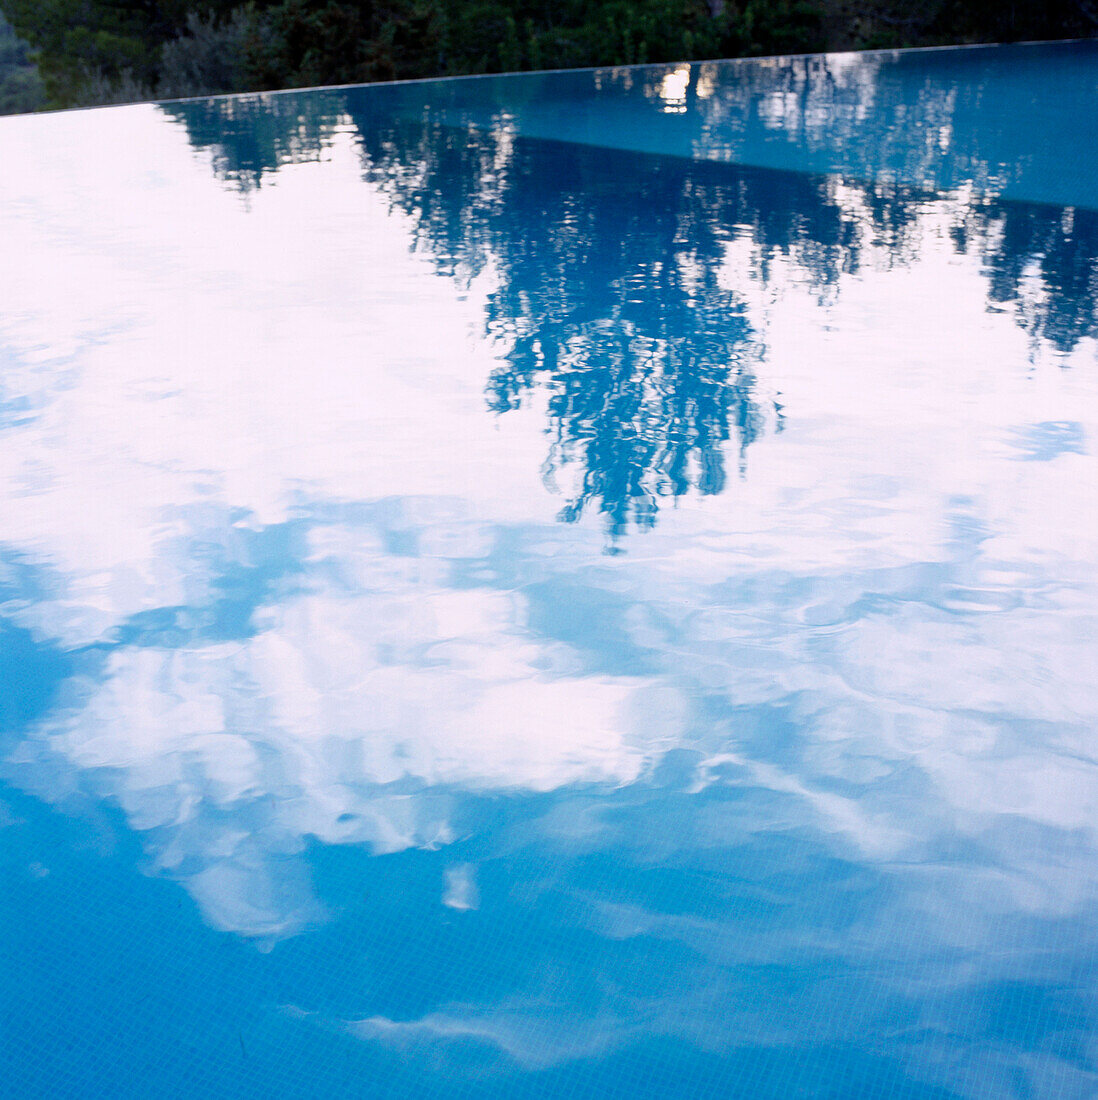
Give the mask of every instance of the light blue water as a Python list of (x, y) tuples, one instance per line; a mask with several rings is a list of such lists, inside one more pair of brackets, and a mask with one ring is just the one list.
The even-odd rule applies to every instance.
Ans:
[(1092, 1097), (1098, 1094), (1098, 684), (1098, 376), (1098, 46), (1079, 44), (505, 77), (144, 106), (0, 120), (0, 1083), (9, 1097)]

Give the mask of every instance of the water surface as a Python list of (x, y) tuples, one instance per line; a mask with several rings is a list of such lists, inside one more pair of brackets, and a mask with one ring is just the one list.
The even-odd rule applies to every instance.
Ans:
[(1098, 47), (1069, 44), (524, 75), (148, 105), (0, 120), (0, 910), (0, 1078), (5, 1096), (1088, 1098), (1098, 1094), (1098, 766), (1094, 738), (1098, 701), (1098, 377)]

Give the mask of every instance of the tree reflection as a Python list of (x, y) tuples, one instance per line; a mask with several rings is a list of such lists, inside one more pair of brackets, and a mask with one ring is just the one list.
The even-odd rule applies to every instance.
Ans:
[(974, 249), (983, 259), (989, 280), (988, 296), (990, 305), (1011, 308), (1019, 324), (1034, 338), (1046, 340), (1060, 352), (1069, 353), (1085, 338), (1098, 338), (1098, 211), (1019, 203), (986, 202), (972, 204), (956, 227), (955, 240), (960, 250)]
[(519, 407), (540, 389), (547, 394), (550, 446), (544, 470), (547, 481), (575, 474), (561, 518), (570, 522), (589, 509), (603, 513), (612, 533), (655, 524), (661, 498), (720, 493), (726, 484), (725, 449), (730, 442), (741, 456), (776, 411), (756, 398), (754, 367), (761, 345), (736, 296), (721, 280), (726, 247), (751, 200), (742, 198), (742, 177), (719, 168), (566, 144), (514, 138), (505, 128), (481, 132), (438, 125), (377, 124), (357, 116), (367, 176), (381, 185), (413, 220), (419, 242), (447, 273), (474, 274), (491, 263), (498, 281), (488, 300), (486, 328), (507, 350), (487, 382), (488, 405), (499, 414)]
[[(747, 448), (769, 424), (781, 429), (780, 405), (758, 393), (755, 369), (764, 347), (734, 286), (768, 284), (779, 257), (823, 297), (835, 294), (841, 278), (868, 264), (909, 264), (926, 234), (948, 234), (957, 252), (980, 257), (988, 280), (988, 308), (1011, 308), (1023, 329), (1064, 353), (1097, 333), (1098, 214), (916, 189), (889, 182), (851, 182), (835, 176), (763, 169), (521, 136), (490, 94), (460, 84), (444, 86), (438, 105), (426, 106), (414, 86), (181, 103), (164, 108), (185, 125), (196, 147), (211, 149), (217, 174), (246, 191), (283, 164), (318, 158), (333, 131), (353, 127), (366, 177), (410, 219), (415, 247), (430, 257), (440, 273), (466, 282), (486, 270), (494, 276), (484, 325), (505, 351), (487, 383), (487, 403), (498, 415), (543, 398), (548, 412), (545, 482), (567, 496), (560, 518), (571, 522), (585, 512), (602, 512), (612, 534), (655, 524), (662, 500), (723, 491), (730, 449), (743, 470)], [(826, 68), (805, 68), (797, 96), (780, 101), (805, 117), (790, 130), (807, 134), (820, 96), (860, 102), (860, 84), (847, 88)], [(981, 163), (980, 132), (968, 116), (953, 127), (950, 101), (934, 102), (931, 115), (955, 134), (950, 163), (923, 165), (922, 177)], [(697, 98), (707, 67), (694, 68), (684, 96), (696, 109), (717, 119), (719, 109)], [(748, 245), (748, 272), (729, 271), (733, 244)], [(859, 76), (886, 99), (900, 94), (874, 72)], [(786, 81), (793, 70), (762, 66), (758, 80)]]
[(190, 142), (196, 150), (209, 152), (216, 176), (245, 193), (254, 190), (283, 166), (319, 160), (339, 120), (342, 96), (320, 92), (307, 96), (282, 96), (232, 97), (181, 100), (164, 104), (160, 109), (185, 128)]

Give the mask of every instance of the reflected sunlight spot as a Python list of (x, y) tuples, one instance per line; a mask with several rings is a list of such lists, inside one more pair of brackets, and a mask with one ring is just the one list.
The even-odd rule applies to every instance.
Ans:
[(686, 109), (686, 96), (689, 84), (691, 70), (689, 66), (682, 66), (664, 76), (659, 89), (659, 94), (663, 104), (663, 111), (667, 113), (684, 113)]

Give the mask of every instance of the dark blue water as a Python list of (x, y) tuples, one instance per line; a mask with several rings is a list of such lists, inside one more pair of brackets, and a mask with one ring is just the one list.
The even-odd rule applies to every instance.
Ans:
[(739, 1097), (1086, 1098), (1098, 1095), (1097, 461), (1098, 47), (1078, 44), (504, 77), (141, 106), (0, 120), (0, 1090), (12, 1097)]

